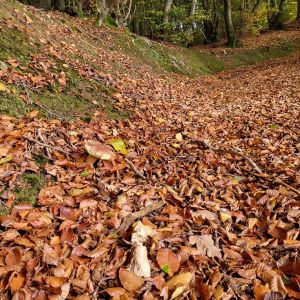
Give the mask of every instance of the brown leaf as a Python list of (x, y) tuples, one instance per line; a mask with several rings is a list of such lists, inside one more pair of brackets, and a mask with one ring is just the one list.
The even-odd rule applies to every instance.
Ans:
[(193, 277), (193, 274), (189, 272), (185, 272), (174, 276), (165, 283), (165, 286), (172, 290), (178, 287), (183, 286), (187, 286), (191, 281)]
[(53, 265), (57, 266), (59, 261), (59, 259), (58, 255), (53, 248), (52, 248), (47, 244), (45, 244), (44, 247), (43, 256), (43, 260), (46, 264)]
[(131, 292), (133, 292), (141, 287), (144, 283), (144, 279), (140, 277), (125, 269), (121, 268), (119, 272), (119, 276), (122, 286), (127, 290)]
[(264, 298), (265, 294), (269, 292), (270, 290), (269, 288), (261, 284), (256, 282), (254, 286), (254, 294), (255, 300), (264, 300)]
[(213, 272), (210, 276), (209, 281), (210, 279), (210, 283), (213, 289), (217, 286), (222, 278), (222, 274), (220, 272), (218, 268), (213, 271)]
[(47, 284), (55, 288), (61, 287), (65, 282), (66, 280), (66, 278), (62, 277), (48, 276), (44, 278), (46, 279), (45, 280), (46, 284)]
[(282, 300), (284, 299), (282, 295), (278, 292), (271, 291), (273, 292), (267, 292), (264, 297), (264, 300)]
[(159, 249), (156, 255), (156, 259), (159, 265), (163, 271), (171, 276), (176, 272), (177, 272), (180, 266), (180, 262), (176, 254), (170, 250), (168, 249)]
[(211, 235), (203, 235), (199, 236), (190, 236), (189, 239), (189, 243), (192, 245), (196, 244), (197, 249), (201, 252), (202, 255), (212, 257), (216, 257), (220, 258), (222, 257), (221, 252), (221, 250), (217, 247), (215, 245)]
[(261, 277), (264, 281), (264, 282), (268, 283), (269, 286), (271, 291), (278, 292), (282, 294), (284, 297), (287, 293), (287, 291), (284, 284), (282, 279), (280, 275), (274, 271), (271, 270), (269, 271), (262, 272)]
[(25, 278), (20, 276), (16, 276), (18, 277), (13, 277), (9, 284), (10, 285), (11, 293), (13, 294), (18, 290), (22, 288), (25, 282)]
[(103, 291), (104, 292), (105, 292), (111, 296), (111, 297), (120, 296), (126, 293), (126, 290), (124, 288), (118, 287), (114, 287), (116, 288), (108, 288)]

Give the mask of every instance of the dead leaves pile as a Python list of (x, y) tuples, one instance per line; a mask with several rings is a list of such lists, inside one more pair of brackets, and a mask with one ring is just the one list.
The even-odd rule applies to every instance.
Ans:
[[(217, 148), (237, 148), (256, 162), (270, 178), (279, 178), (298, 190), (300, 185), (299, 165), (300, 59), (296, 56), (259, 66), (194, 80), (176, 76), (168, 78), (151, 73), (148, 68), (141, 67), (137, 77), (117, 73), (103, 75), (103, 81), (119, 89), (116, 98), (118, 107), (132, 111), (131, 119), (117, 121), (109, 120), (103, 113), (96, 113), (90, 123), (79, 121), (43, 120), (35, 110), (22, 119), (0, 116), (0, 193), (1, 207), (9, 214), (0, 216), (1, 241), (0, 256), (0, 288), (3, 299), (157, 299), (300, 299), (299, 226), (300, 204), (298, 195), (286, 187), (269, 180), (262, 174), (258, 174), (243, 157), (229, 153), (217, 153), (203, 146), (202, 141), (208, 141)], [(36, 207), (15, 201), (14, 189), (23, 174), (37, 174), (45, 177), (46, 185), (40, 190)], [(164, 207), (151, 212), (133, 224), (124, 232), (117, 231), (126, 217), (159, 201), (164, 201)], [(80, 67), (83, 73), (90, 78), (100, 78), (93, 70)], [(50, 51), (51, 55), (63, 55), (54, 46)], [(40, 164), (36, 157), (46, 157), (46, 163)], [(20, 76), (12, 70), (10, 76)], [(67, 63), (77, 65), (70, 59)]]

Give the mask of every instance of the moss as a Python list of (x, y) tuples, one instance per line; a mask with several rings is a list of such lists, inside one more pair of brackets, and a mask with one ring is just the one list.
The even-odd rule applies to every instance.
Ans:
[(15, 203), (29, 203), (33, 205), (35, 205), (36, 201), (37, 201), (38, 195), (45, 183), (45, 179), (42, 175), (30, 173), (25, 173), (21, 178), (19, 182), (18, 181), (18, 185), (13, 191), (15, 195)]
[(48, 157), (44, 156), (46, 155), (40, 154), (35, 154), (33, 158), (36, 163), (41, 166), (42, 166), (48, 163), (49, 161)]
[(35, 48), (30, 45), (26, 40), (24, 36), (18, 29), (14, 28), (9, 28), (3, 25), (0, 29), (0, 61), (4, 61), (10, 58), (14, 58), (26, 65), (30, 61), (31, 55), (35, 52)]
[(300, 51), (300, 39), (292, 41), (286, 42), (281, 44), (268, 47), (261, 48), (242, 51), (229, 55), (227, 61), (227, 67), (230, 68), (243, 66), (250, 65), (262, 62), (271, 59), (283, 57), (287, 56), (296, 51)]
[(18, 95), (10, 94), (5, 94), (0, 92), (0, 114), (9, 115), (16, 117), (19, 117), (27, 113), (33, 109), (26, 104)]
[(300, 40), (296, 40), (287, 42), (277, 45), (255, 49), (242, 49), (218, 56), (205, 52), (198, 52), (194, 49), (189, 49), (176, 46), (168, 46), (142, 38), (132, 34), (129, 33), (118, 36), (117, 38), (121, 51), (132, 57), (137, 63), (147, 64), (159, 71), (173, 72), (193, 77), (201, 75), (207, 75), (216, 73), (224, 70), (253, 64), (276, 58), (283, 57), (300, 50)]

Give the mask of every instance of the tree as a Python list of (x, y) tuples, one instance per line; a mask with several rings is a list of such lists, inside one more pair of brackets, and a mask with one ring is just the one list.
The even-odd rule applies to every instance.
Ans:
[(39, 3), (39, 5), (42, 9), (49, 10), (53, 7), (52, 6), (51, 0), (40, 0)]
[[(195, 15), (196, 11), (197, 4), (197, 0), (192, 0), (190, 11), (189, 17), (190, 16), (191, 18)], [(192, 32), (193, 24), (190, 24), (187, 28), (187, 33), (191, 33)]]
[(235, 33), (232, 20), (232, 13), (231, 0), (224, 0), (224, 16), (226, 29), (227, 37), (227, 44), (229, 47), (233, 47), (236, 46), (236, 42)]
[[(283, 16), (286, 0), (280, 0), (278, 7), (278, 10), (272, 11), (269, 20), (269, 27), (272, 29), (282, 29), (283, 27)], [(273, 10), (276, 4), (274, 0), (271, 1), (272, 8)]]
[(97, 8), (98, 12), (97, 13), (97, 25), (100, 26), (102, 25), (107, 16), (109, 12), (109, 8), (107, 2), (106, 4), (106, 0), (99, 0), (99, 2)]
[(169, 23), (169, 15), (173, 2), (173, 0), (165, 0), (163, 10), (163, 23), (165, 24)]
[(297, 16), (296, 20), (299, 20), (300, 22), (300, 0), (298, 0), (297, 3)]

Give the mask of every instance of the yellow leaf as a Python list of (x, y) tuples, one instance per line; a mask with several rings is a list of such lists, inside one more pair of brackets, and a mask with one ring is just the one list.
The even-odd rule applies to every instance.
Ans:
[(1, 91), (5, 92), (3, 91), (8, 91), (7, 87), (5, 86), (6, 85), (0, 82), (0, 93)]
[(13, 157), (12, 156), (8, 156), (6, 157), (5, 157), (1, 159), (0, 160), (0, 165), (4, 164), (12, 160)]
[(177, 287), (173, 293), (171, 297), (171, 300), (175, 299), (177, 297), (183, 293), (186, 289), (186, 286), (179, 286), (181, 287)]
[(180, 142), (184, 141), (183, 140), (183, 137), (181, 133), (177, 133), (176, 136), (176, 140)]
[(220, 214), (220, 218), (223, 223), (226, 222), (226, 221), (231, 219), (231, 214), (229, 212), (225, 211), (221, 211)]
[(165, 286), (169, 288), (170, 289), (174, 289), (181, 286), (187, 286), (190, 282), (193, 276), (192, 273), (188, 272), (184, 272), (174, 276), (169, 280), (166, 282)]
[(213, 295), (215, 300), (221, 300), (223, 297), (224, 291), (222, 287), (220, 286), (218, 286), (215, 290)]
[(180, 145), (176, 143), (174, 143), (173, 142), (172, 147), (176, 149), (180, 148)]
[(127, 155), (128, 153), (127, 148), (126, 150), (126, 145), (122, 139), (120, 138), (115, 138), (110, 141), (110, 145), (113, 146), (114, 149), (122, 154)]

